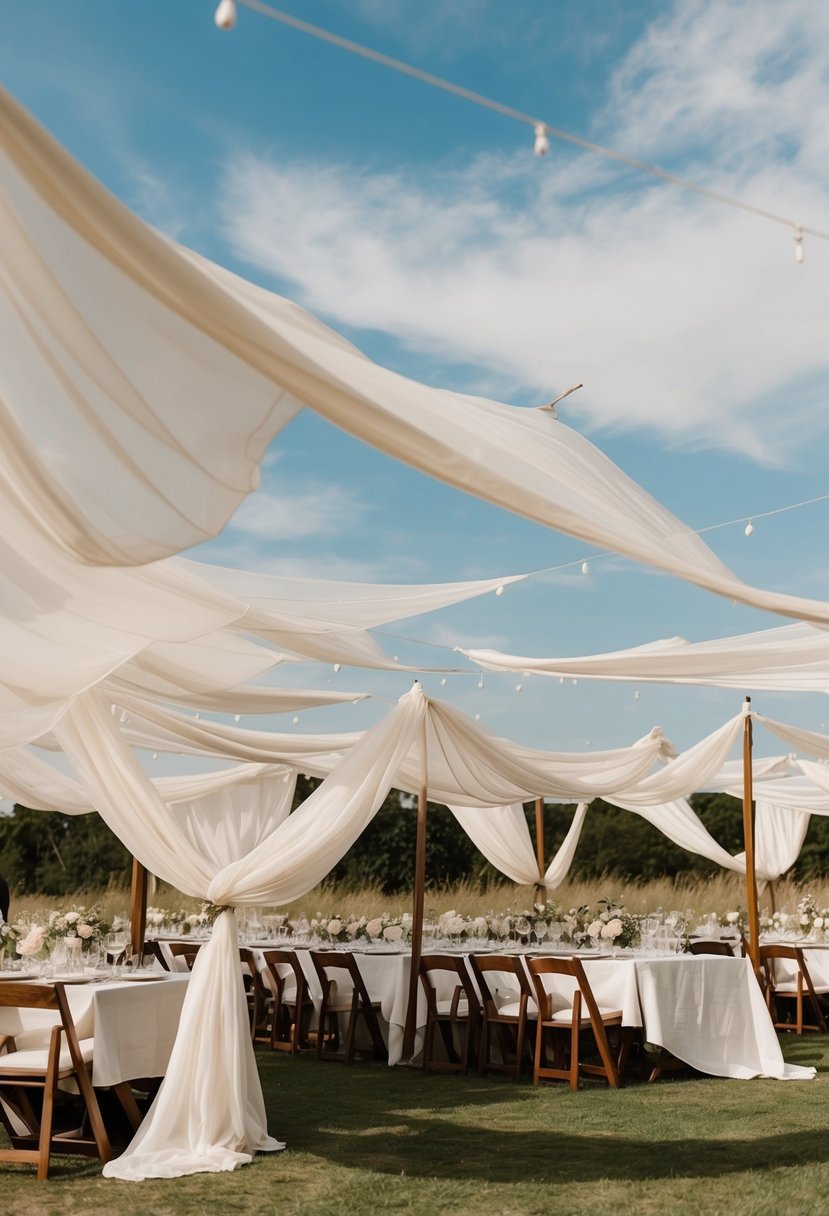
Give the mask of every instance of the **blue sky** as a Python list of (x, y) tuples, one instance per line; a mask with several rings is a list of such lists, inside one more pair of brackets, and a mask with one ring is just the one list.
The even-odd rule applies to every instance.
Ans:
[[(806, 238), (804, 265), (796, 265), (791, 233), (553, 141), (548, 157), (532, 156), (532, 131), (241, 9), (235, 31), (216, 31), (211, 0), (32, 1), (6, 8), (0, 58), (3, 83), (93, 172), (143, 217), (187, 245), (299, 302), (346, 334), (372, 357), (418, 379), (530, 406), (584, 381), (561, 413), (689, 525), (700, 528), (826, 493), (827, 410), (826, 286), (829, 244)], [(570, 0), (542, 5), (516, 0), (286, 0), (286, 10), (567, 129), (817, 227), (829, 230), (829, 10), (805, 0), (665, 4)], [(591, 556), (583, 546), (429, 481), (305, 414), (274, 442), (261, 486), (221, 537), (194, 555), (230, 565), (374, 581), (441, 581), (545, 569)], [(618, 559), (603, 559), (584, 577), (577, 566), (388, 631), (433, 645), (382, 639), (404, 661), (451, 665), (453, 645), (487, 645), (524, 654), (585, 654), (679, 634), (694, 640), (769, 626), (777, 621)], [(496, 732), (539, 746), (568, 749), (624, 744), (659, 722), (679, 745), (687, 745), (738, 709), (742, 693), (609, 685), (488, 676), (482, 690), (476, 674), (423, 680), (428, 692), (452, 700)], [(719, 555), (749, 582), (826, 599), (828, 502), (759, 522), (748, 540), (738, 524), (707, 537)], [(309, 666), (288, 672), (290, 682), (364, 689), (390, 702), (407, 689), (408, 678)], [(823, 696), (761, 694), (754, 702), (766, 714), (829, 729), (829, 704)], [(385, 709), (381, 702), (302, 714), (302, 730), (336, 730), (371, 724)]]

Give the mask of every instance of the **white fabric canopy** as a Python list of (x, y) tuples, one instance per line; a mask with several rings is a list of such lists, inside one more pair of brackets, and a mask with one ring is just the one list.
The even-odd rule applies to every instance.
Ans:
[(153, 233), (97, 183), (5, 92), (0, 95), (0, 252), (3, 265), (0, 333), (5, 336), (0, 417), (2, 492), (37, 530), (70, 553), (90, 563), (140, 563), (178, 550), (218, 531), (256, 479), (255, 467), (269, 439), (295, 416), (300, 402), (367, 443), (451, 485), (582, 540), (656, 566), (731, 599), (829, 626), (829, 604), (749, 587), (727, 569), (703, 542), (590, 444), (546, 413), (428, 388), (374, 365), (337, 335), (291, 304)]
[(488, 649), (458, 649), (469, 659), (487, 670), (522, 673), (554, 677), (703, 685), (755, 690), (829, 691), (829, 634), (808, 624), (799, 623), (751, 633), (694, 643), (678, 636), (619, 651), (569, 658), (539, 658), (510, 654)]
[(521, 803), (501, 808), (476, 808), (453, 806), (449, 808), (471, 840), (488, 861), (513, 881), (525, 885), (543, 885), (549, 890), (555, 890), (563, 881), (569, 871), (578, 843), (588, 808), (588, 803), (579, 803), (564, 840), (544, 873), (540, 874), (523, 807)]

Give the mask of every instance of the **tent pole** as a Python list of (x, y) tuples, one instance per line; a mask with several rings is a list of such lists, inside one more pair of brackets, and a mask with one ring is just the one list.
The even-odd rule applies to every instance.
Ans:
[(148, 877), (147, 871), (137, 858), (133, 857), (130, 907), (131, 953), (140, 957), (142, 953), (145, 939)]
[(534, 899), (538, 902), (546, 905), (547, 899), (547, 891), (545, 881), (545, 836), (544, 813), (544, 800), (542, 796), (534, 801), (535, 817), (536, 852), (539, 876), (539, 880), (534, 886)]
[(753, 795), (752, 774), (752, 747), (753, 739), (751, 713), (750, 709), (751, 701), (750, 697), (746, 696), (743, 709), (744, 719), (743, 744), (743, 824), (746, 866), (746, 890), (748, 917), (748, 953), (755, 971), (759, 976), (759, 920), (758, 897), (755, 868)]
[(422, 756), (421, 781), (418, 792), (416, 848), (410, 971), (407, 1011), (403, 1042), (403, 1060), (408, 1061), (414, 1056), (420, 959), (422, 954), (423, 926), (425, 910), (425, 880), (427, 805), (426, 726), (424, 717), (421, 736), (421, 752)]

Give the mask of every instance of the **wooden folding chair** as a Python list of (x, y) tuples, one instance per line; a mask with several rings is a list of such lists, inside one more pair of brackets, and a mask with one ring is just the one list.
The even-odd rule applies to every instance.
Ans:
[[(387, 1059), (388, 1055), (377, 1018), (380, 1003), (371, 1001), (355, 959), (350, 952), (311, 951), (310, 955), (322, 989), (322, 999), (317, 1030), (309, 1032), (309, 1038), (316, 1038), (316, 1053), (318, 1059), (338, 1060), (348, 1065), (352, 1062), (355, 1051), (355, 1040), (358, 1018), (362, 1017), (371, 1038), (374, 1058), (378, 1060)], [(350, 993), (339, 995), (338, 983), (330, 973), (346, 973), (350, 985)], [(339, 1014), (348, 1014), (343, 1053), (339, 1053)], [(322, 1050), (327, 1043), (333, 1050), (327, 1053)]]
[[(819, 998), (829, 992), (829, 986), (814, 986), (801, 947), (772, 944), (760, 946), (760, 962), (764, 972), (766, 1003), (773, 1017), (775, 1029), (792, 1030), (799, 1036), (806, 1030), (827, 1033), (827, 1023)], [(785, 960), (796, 965), (796, 976), (794, 980), (788, 979), (779, 982), (775, 960)], [(783, 1002), (794, 1002), (795, 1023), (779, 1020), (780, 1007)], [(815, 1017), (815, 1023), (804, 1023), (804, 999), (809, 1002)]]
[(166, 947), (173, 959), (183, 959), (188, 970), (192, 970), (193, 964), (202, 944), (202, 942), (174, 941), (165, 943)]
[[(0, 1150), (0, 1162), (31, 1163), (37, 1165), (37, 1179), (47, 1179), (51, 1152), (91, 1155), (107, 1162), (113, 1154), (91, 1081), (93, 1042), (90, 1038), (79, 1042), (62, 982), (49, 985), (10, 981), (0, 984), (0, 1009), (42, 1010), (56, 1013), (59, 1020), (49, 1033), (48, 1047), (17, 1049), (13, 1035), (0, 1036), (4, 1046), (0, 1056), (0, 1117), (11, 1142), (12, 1148)], [(59, 1083), (71, 1078), (76, 1082), (85, 1113), (81, 1127), (55, 1130), (55, 1104)], [(29, 1091), (40, 1091), (42, 1098), (37, 1112), (29, 1097)], [(90, 1131), (86, 1133), (84, 1124), (88, 1121)]]
[(240, 947), (239, 952), (246, 988), (246, 994), (248, 1000), (252, 1042), (270, 1042), (269, 1008), (273, 998), (265, 984), (256, 962), (254, 952), (246, 947)]
[[(169, 972), (170, 968), (159, 943), (151, 938), (143, 943), (140, 961), (142, 967), (157, 962), (164, 970)], [(116, 965), (124, 965), (127, 960), (132, 957), (131, 948), (127, 947), (118, 954), (114, 961)]]
[(262, 956), (267, 969), (267, 978), (272, 990), (270, 1029), (270, 1044), (272, 1049), (296, 1054), (307, 1045), (307, 1029), (314, 1004), (310, 997), (306, 978), (296, 952), (289, 950), (265, 950)]
[(731, 946), (728, 942), (709, 939), (699, 939), (688, 942), (687, 950), (691, 955), (700, 956), (706, 955), (727, 957), (731, 958), (735, 957)]
[[(575, 958), (530, 958), (528, 968), (535, 988), (538, 1011), (533, 1080), (536, 1087), (541, 1079), (568, 1080), (571, 1091), (577, 1091), (580, 1076), (604, 1078), (612, 1089), (619, 1086), (619, 1066), (613, 1058), (607, 1038), (607, 1028), (622, 1026), (622, 1011), (600, 1011), (580, 961)], [(543, 977), (550, 975), (568, 977), (575, 986), (567, 985), (567, 995), (562, 998), (563, 1007), (555, 1009), (555, 989), (548, 993)], [(587, 1030), (592, 1033), (602, 1064), (586, 1064), (580, 1058), (580, 1039)], [(551, 1067), (546, 1061), (545, 1040), (551, 1036), (554, 1042), (554, 1063)], [(569, 1050), (569, 1065), (563, 1066)], [(623, 1044), (620, 1060), (625, 1049)]]
[[(507, 955), (472, 955), (468, 959), (478, 985), (483, 1003), (483, 1020), (481, 1029), (479, 1051), (479, 1073), (484, 1076), (489, 1070), (510, 1073), (517, 1081), (521, 1070), (527, 1020), (537, 1018), (537, 1008), (522, 960), (518, 957)], [(500, 974), (512, 976), (515, 981), (506, 994), (497, 989), (493, 992), (490, 981)], [(502, 1063), (492, 1063), (490, 1056), (492, 1030), (497, 1030)], [(510, 1049), (514, 1049), (514, 1060), (509, 1062)]]
[[(463, 959), (459, 956), (431, 954), (421, 956), (419, 976), (427, 998), (427, 1019), (425, 1028), (422, 1066), (424, 1071), (459, 1072), (467, 1073), (474, 1040), (481, 1022), (481, 1006), (479, 997), (472, 983)], [(448, 999), (442, 996), (431, 978), (433, 974), (443, 978), (449, 975), (453, 986), (452, 995)], [(440, 1031), (448, 1059), (444, 1060), (434, 1055), (434, 1037), (436, 1027)], [(455, 1032), (457, 1032), (460, 1052), (455, 1047)]]

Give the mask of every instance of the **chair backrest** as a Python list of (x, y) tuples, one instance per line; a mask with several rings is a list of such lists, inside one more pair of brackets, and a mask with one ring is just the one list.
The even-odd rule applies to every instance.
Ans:
[(733, 951), (731, 946), (728, 942), (706, 939), (701, 939), (688, 942), (688, 952), (695, 956), (706, 955), (728, 957), (734, 957)]
[(587, 1008), (591, 1021), (595, 1027), (601, 1023), (601, 1016), (593, 993), (581, 962), (578, 958), (551, 958), (532, 958), (528, 960), (527, 965), (534, 985), (539, 1013), (542, 1019), (549, 1019), (552, 1015), (552, 993), (547, 991), (543, 978), (546, 974), (568, 977), (574, 981), (573, 1009), (580, 996)]
[(44, 984), (21, 981), (0, 982), (0, 1009), (28, 1009), (44, 1011), (53, 1011), (58, 1015), (54, 1024), (62, 1027), (69, 1049), (73, 1067), (77, 1071), (84, 1068), (76, 1030), (63, 983)]
[(351, 981), (352, 988), (357, 991), (364, 1005), (371, 1006), (371, 1001), (355, 958), (351, 952), (331, 951), (315, 951), (310, 951), (310, 956), (324, 994), (328, 991), (329, 986), (336, 982), (329, 972), (343, 971), (347, 973)]
[(481, 994), (484, 1005), (489, 1013), (497, 1013), (497, 1002), (491, 988), (487, 977), (496, 974), (508, 975), (518, 980), (516, 985), (519, 999), (523, 997), (532, 998), (532, 991), (522, 961), (519, 957), (508, 955), (481, 955), (471, 954), (468, 960)]
[(284, 968), (291, 968), (296, 985), (296, 989), (299, 1000), (307, 987), (307, 981), (297, 954), (292, 950), (275, 949), (262, 951), (262, 957), (266, 967), (265, 978), (272, 989), (278, 1002), (282, 1003), (287, 977), (284, 973)]
[[(431, 978), (431, 973), (449, 974), (453, 977), (456, 997), (459, 988), (466, 998), (470, 1015), (480, 1014), (481, 1000), (473, 985), (464, 958), (458, 955), (424, 954), (420, 958), (419, 974), (427, 999), (430, 1011), (434, 1016), (437, 1011), (437, 989)], [(453, 1008), (458, 1003), (453, 1000)]]
[(770, 944), (760, 946), (760, 955), (759, 960), (764, 971), (767, 982), (773, 989), (776, 981), (775, 968), (775, 960), (784, 960), (795, 964), (796, 969), (802, 976), (808, 990), (813, 993), (812, 981), (804, 957), (802, 949), (792, 945)]
[(198, 953), (201, 947), (202, 942), (192, 942), (177, 941), (165, 943), (170, 954), (175, 958), (180, 958), (184, 960), (187, 966), (188, 970), (192, 970), (193, 964)]

